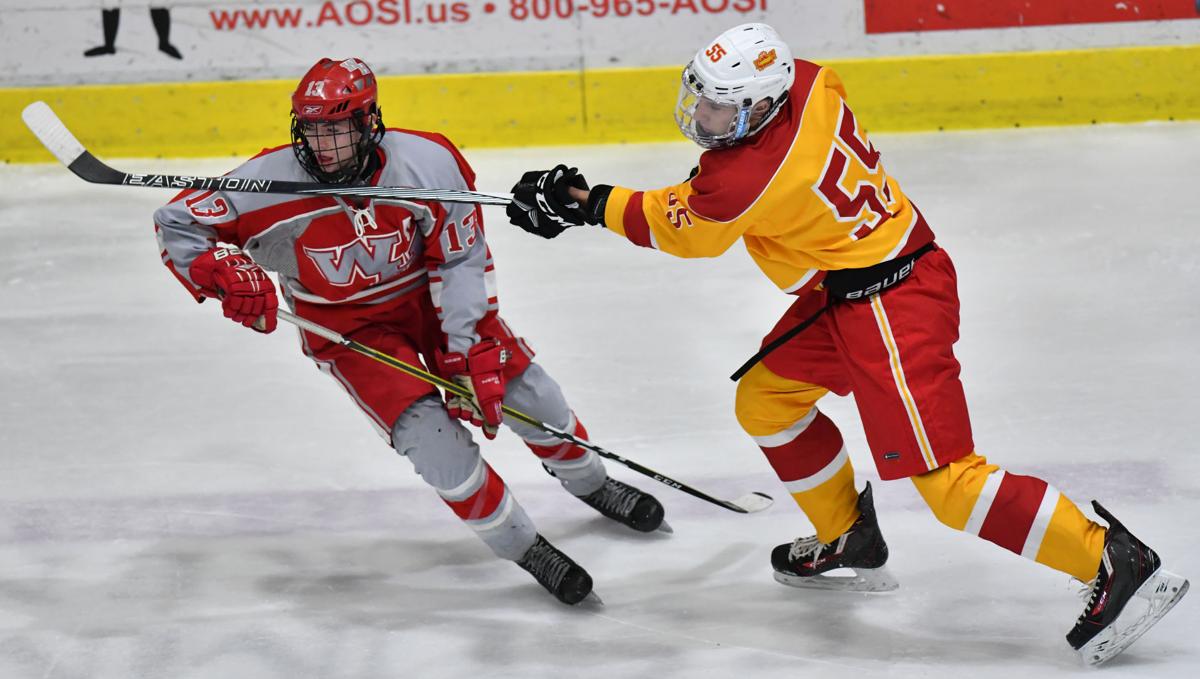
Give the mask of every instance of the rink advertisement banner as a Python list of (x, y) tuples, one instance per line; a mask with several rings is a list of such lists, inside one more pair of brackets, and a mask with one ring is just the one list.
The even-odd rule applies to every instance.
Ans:
[[(963, 0), (621, 0), (293, 0), (287, 3), (246, 0), (192, 0), (188, 2), (130, 2), (118, 0), (0, 0), (0, 21), (6, 44), (0, 59), (0, 87), (145, 82), (194, 82), (295, 77), (321, 56), (361, 56), (381, 74), (464, 73), (581, 70), (682, 65), (702, 41), (740, 22), (767, 21), (811, 59), (860, 58), (1194, 44), (1200, 27), (1193, 0), (1131, 0), (1103, 3), (1086, 0), (998, 0), (986, 3)], [(1056, 26), (1030, 33), (1024, 30), (932, 30), (1006, 26), (1034, 23), (1071, 23), (1060, 16), (1128, 23)]]
[(1091, 0), (941, 0), (934, 2), (927, 0), (864, 0), (866, 32), (871, 34), (899, 32), (1064, 25), (1113, 22), (1128, 22), (1194, 19), (1200, 16), (1200, 0), (1126, 0), (1107, 2)]
[(789, 0), (295, 0), (286, 3), (237, 0), (202, 0), (184, 3), (0, 0), (0, 18), (7, 43), (1, 59), (0, 85), (197, 81), (292, 77), (323, 56), (365, 58), (380, 74), (465, 73), (646, 66), (684, 61), (694, 39), (746, 21), (787, 21)]
[[(801, 57), (834, 67), (844, 79), (856, 110), (877, 130), (918, 130), (1200, 118), (1200, 18), (1167, 20), (1172, 0), (1128, 0), (1119, 4), (1146, 14), (1159, 7), (1162, 19), (1027, 27), (967, 28), (963, 7), (993, 6), (989, 3), (828, 0), (345, 0), (134, 2), (119, 0), (0, 0), (0, 24), (6, 43), (0, 55), (0, 120), (0, 161), (45, 161), (51, 158), (17, 121), (24, 105), (44, 98), (100, 156), (189, 156), (240, 155), (287, 142), (288, 98), (297, 80), (319, 57), (361, 57), (380, 75), (382, 108), (390, 125), (441, 131), (465, 147), (660, 141), (681, 138), (672, 117), (681, 66), (712, 37), (740, 22), (771, 22)], [(964, 22), (962, 29), (867, 33), (870, 10), (887, 7), (910, 19), (933, 6)], [(1035, 0), (1022, 0), (1026, 7), (1050, 6)], [(1085, 3), (1064, 0), (1057, 5), (1083, 7)]]

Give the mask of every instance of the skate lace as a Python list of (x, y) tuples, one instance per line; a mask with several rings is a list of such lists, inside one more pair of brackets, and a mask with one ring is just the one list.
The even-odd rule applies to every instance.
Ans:
[(819, 558), (820, 553), (828, 546), (820, 542), (816, 536), (809, 536), (811, 537), (798, 538), (793, 542), (789, 550), (789, 560), (796, 561), (804, 558), (811, 554), (814, 561)]
[(612, 479), (607, 479), (604, 486), (595, 494), (589, 498), (591, 505), (600, 510), (613, 513), (623, 517), (629, 516), (641, 495), (641, 491), (619, 483)]
[(525, 568), (541, 582), (547, 583), (553, 587), (557, 587), (570, 567), (570, 563), (556, 550), (545, 543), (539, 542), (522, 563)]
[(1098, 576), (1086, 582), (1073, 578), (1069, 581), (1077, 588), (1077, 594), (1080, 599), (1085, 602), (1085, 607), (1078, 620), (1083, 621), (1092, 609), (1101, 590), (1099, 586), (1100, 580)]

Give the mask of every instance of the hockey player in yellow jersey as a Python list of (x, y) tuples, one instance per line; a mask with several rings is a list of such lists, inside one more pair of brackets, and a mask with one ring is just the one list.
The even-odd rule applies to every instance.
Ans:
[[(740, 240), (762, 272), (795, 302), (764, 339), (762, 350), (740, 372), (734, 413), (816, 529), (816, 535), (776, 546), (770, 558), (777, 580), (790, 586), (883, 591), (898, 586), (885, 568), (888, 552), (875, 515), (869, 483), (859, 492), (839, 428), (816, 406), (825, 393), (853, 394), (880, 478), (910, 478), (939, 521), (1090, 584), (1089, 603), (1066, 638), (1090, 665), (1115, 656), (1162, 617), (1186, 593), (1188, 581), (1162, 568), (1157, 554), (1131, 534), (1097, 502), (1092, 505), (1107, 527), (1090, 520), (1072, 501), (1039, 478), (1008, 473), (976, 452), (953, 344), (958, 340), (959, 305), (954, 267), (919, 210), (890, 175), (848, 103), (845, 88), (834, 71), (796, 58), (776, 32), (765, 24), (743, 24), (706, 43), (683, 70), (675, 118), (684, 135), (706, 149), (688, 181), (655, 190), (589, 184), (576, 169), (564, 166), (524, 173), (507, 213), (515, 226), (549, 239), (572, 227), (596, 224), (638, 245), (681, 257), (716, 257)], [(853, 570), (853, 578), (828, 574), (841, 567)]]

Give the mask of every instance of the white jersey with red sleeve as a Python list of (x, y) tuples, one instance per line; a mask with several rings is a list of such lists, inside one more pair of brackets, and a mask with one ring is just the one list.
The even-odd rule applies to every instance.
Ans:
[[(497, 309), (493, 262), (484, 237), (479, 206), (393, 199), (356, 200), (339, 198), (188, 190), (155, 212), (154, 219), (163, 261), (198, 300), (204, 298), (187, 273), (195, 258), (219, 242), (239, 246), (263, 267), (278, 274), (281, 289), (288, 302), (328, 307), (351, 305), (372, 316), (419, 296), (430, 294), (450, 351), (465, 351), (478, 340), (477, 322)], [(389, 129), (378, 148), (378, 167), (368, 182), (373, 185), (474, 190), (474, 173), (453, 144), (439, 134)], [(312, 181), (296, 160), (290, 145), (266, 150), (231, 172), (229, 176), (303, 182)]]

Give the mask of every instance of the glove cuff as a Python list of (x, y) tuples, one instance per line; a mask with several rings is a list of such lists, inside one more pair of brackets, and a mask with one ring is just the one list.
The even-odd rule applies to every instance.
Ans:
[(468, 374), (468, 363), (467, 358), (462, 352), (445, 352), (438, 355), (438, 367), (443, 377), (450, 378), (454, 376)]
[(225, 246), (210, 249), (199, 256), (189, 265), (188, 272), (193, 284), (209, 297), (217, 297), (217, 291), (215, 286), (214, 275), (218, 265), (225, 266), (243, 261), (249, 262), (250, 260), (244, 256), (239, 248), (235, 246)]
[(611, 185), (604, 185), (600, 184), (590, 189), (588, 200), (584, 210), (586, 219), (589, 224), (596, 225), (605, 226), (605, 213), (607, 202), (613, 188)]
[(467, 361), (473, 375), (485, 372), (501, 372), (510, 358), (509, 352), (500, 341), (494, 338), (485, 338), (471, 348)]

